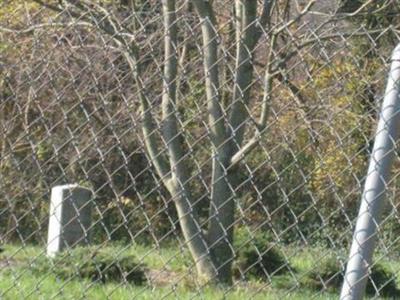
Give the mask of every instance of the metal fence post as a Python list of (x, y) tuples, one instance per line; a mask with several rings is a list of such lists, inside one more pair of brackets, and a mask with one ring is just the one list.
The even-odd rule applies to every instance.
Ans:
[(349, 300), (362, 299), (364, 294), (368, 276), (369, 267), (371, 263), (376, 239), (376, 228), (378, 225), (383, 204), (387, 181), (395, 151), (395, 144), (399, 134), (400, 114), (400, 98), (399, 94), (400, 74), (400, 44), (398, 44), (393, 53), (391, 67), (384, 99), (381, 111), (373, 149), (371, 157), (359, 212), (348, 261), (342, 289), (340, 297), (341, 300)]

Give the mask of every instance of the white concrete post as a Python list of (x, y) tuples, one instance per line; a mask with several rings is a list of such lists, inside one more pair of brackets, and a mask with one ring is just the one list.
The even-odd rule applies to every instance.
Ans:
[(88, 244), (89, 240), (88, 231), (91, 224), (91, 207), (92, 193), (89, 189), (81, 187), (76, 184), (57, 186), (52, 188), (51, 195), (50, 212), (48, 232), (47, 255), (53, 257), (60, 251), (66, 248), (72, 247), (76, 245), (81, 245)]
[(376, 132), (374, 146), (372, 152), (361, 203), (348, 261), (342, 289), (340, 297), (341, 300), (359, 300), (363, 299), (368, 277), (368, 273), (372, 260), (376, 237), (376, 228), (379, 224), (381, 212), (383, 204), (393, 158), (396, 147), (396, 142), (399, 136), (400, 114), (400, 43), (395, 49), (392, 56), (392, 62), (387, 85), (384, 101), (382, 105), (378, 127)]

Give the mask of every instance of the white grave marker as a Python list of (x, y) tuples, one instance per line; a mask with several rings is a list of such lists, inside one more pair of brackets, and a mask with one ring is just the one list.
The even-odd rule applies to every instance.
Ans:
[(86, 188), (78, 186), (76, 183), (68, 185), (56, 186), (52, 188), (51, 194), (50, 213), (48, 233), (47, 255), (53, 257), (57, 254), (56, 253), (64, 249), (78, 245), (83, 245), (88, 244), (89, 240), (88, 231), (91, 224), (91, 209), (92, 191)]

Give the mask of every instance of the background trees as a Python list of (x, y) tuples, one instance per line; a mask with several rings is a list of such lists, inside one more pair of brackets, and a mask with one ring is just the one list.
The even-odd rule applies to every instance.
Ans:
[[(200, 275), (207, 280), (216, 276), (222, 283), (231, 281), (231, 266), (235, 253), (233, 246), (234, 227), (242, 226), (267, 230), (286, 242), (303, 241), (339, 243), (354, 214), (367, 158), (379, 90), (384, 82), (384, 61), (396, 40), (397, 14), (384, 22), (366, 20), (385, 17), (380, 12), (393, 6), (393, 2), (383, 2), (379, 6), (359, 3), (358, 7), (338, 6), (322, 1), (263, 1), (237, 0), (234, 5), (223, 1), (54, 1), (34, 0), (2, 4), (2, 61), (2, 127), (2, 213), (6, 237), (41, 241), (46, 222), (48, 190), (54, 184), (75, 181), (92, 186), (97, 194), (97, 218), (93, 229), (96, 239), (153, 239), (157, 242), (175, 233), (188, 246)], [(365, 47), (371, 55), (362, 56)]]

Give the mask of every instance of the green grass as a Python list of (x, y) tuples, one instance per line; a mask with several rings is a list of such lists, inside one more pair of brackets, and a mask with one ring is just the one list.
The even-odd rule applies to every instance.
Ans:
[[(185, 249), (181, 249), (177, 247), (167, 245), (159, 248), (137, 244), (129, 247), (118, 245), (111, 246), (115, 249), (114, 255), (116, 256), (132, 254), (137, 257), (137, 259), (151, 268), (160, 269), (167, 265), (171, 270), (178, 271), (184, 271), (193, 264), (189, 255)], [(45, 249), (39, 247), (27, 245), (27, 246), (7, 244), (3, 246), (4, 252), (0, 254), (0, 259), (9, 259), (17, 261), (30, 262), (34, 262), (35, 259), (45, 255)], [(94, 246), (94, 248), (98, 247), (100, 249), (105, 246), (100, 245), (98, 246)]]
[[(170, 286), (153, 288), (146, 286), (120, 285), (112, 283), (104, 284), (94, 284), (88, 281), (59, 281), (52, 275), (37, 276), (28, 270), (22, 273), (2, 275), (0, 283), (0, 289), (2, 293), (1, 299), (75, 299), (164, 299), (231, 299), (235, 300), (254, 299), (309, 299), (318, 294), (308, 291), (289, 293), (286, 291), (267, 287), (262, 290), (252, 287), (247, 288), (238, 287), (231, 290), (211, 288), (207, 287), (178, 287)], [(336, 299), (337, 295), (321, 295), (312, 299)]]
[(41, 247), (13, 245), (5, 245), (4, 250), (0, 255), (0, 263), (8, 262), (10, 266), (0, 268), (0, 299), (122, 299), (231, 299), (235, 300), (256, 299), (337, 299), (338, 294), (311, 290), (304, 286), (299, 285), (306, 274), (317, 267), (319, 262), (314, 259), (332, 252), (326, 249), (310, 248), (302, 250), (287, 247), (285, 252), (293, 271), (274, 276), (271, 281), (261, 281), (252, 280), (245, 282), (238, 282), (231, 288), (214, 288), (197, 284), (194, 275), (193, 264), (186, 250), (181, 249), (173, 245), (167, 245), (157, 249), (150, 246), (136, 245), (130, 247), (112, 246), (110, 253), (116, 257), (133, 255), (149, 270), (157, 272), (161, 270), (166, 274), (161, 282), (152, 282), (142, 285), (136, 285), (127, 283), (121, 284), (114, 282), (108, 282), (103, 284), (86, 279), (63, 279), (55, 275), (51, 270), (38, 272), (32, 266), (38, 261), (44, 259), (45, 253)]

